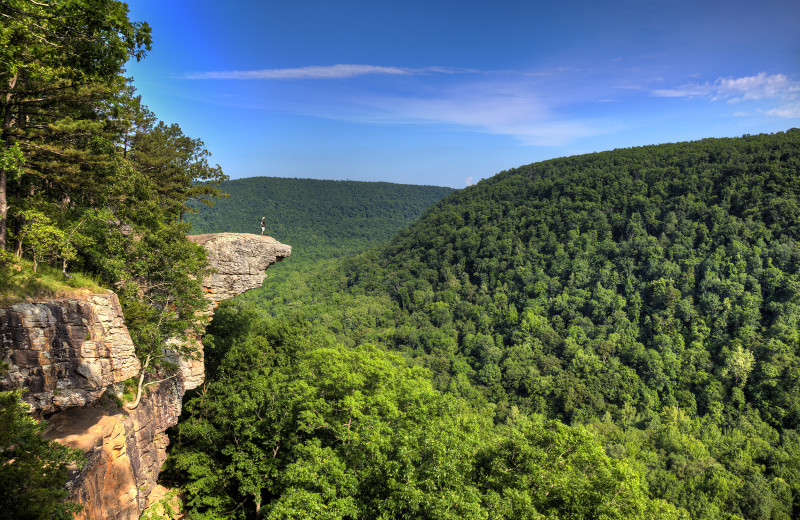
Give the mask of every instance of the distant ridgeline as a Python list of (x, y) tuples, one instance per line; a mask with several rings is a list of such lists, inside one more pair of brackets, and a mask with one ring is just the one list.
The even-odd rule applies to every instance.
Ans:
[(293, 245), (292, 261), (337, 257), (388, 241), (401, 229), (416, 220), (426, 210), (454, 189), (445, 187), (407, 185), (377, 182), (339, 181), (266, 177), (256, 177), (223, 182), (220, 189), (230, 194), (230, 199), (216, 199), (213, 209), (198, 203), (193, 207), (200, 213), (189, 216), (193, 233), (230, 232), (260, 233), (260, 219), (266, 215), (266, 234)]
[[(800, 129), (785, 132), (624, 149), (551, 160), (506, 171), (446, 198), (382, 248), (356, 256), (298, 289), (272, 287), (288, 296), (264, 302), (269, 313), (301, 312), (319, 331), (326, 330), (350, 346), (370, 342), (395, 350), (430, 370), (436, 388), (475, 401), (497, 404), (496, 423), (523, 412), (593, 426), (611, 457), (628, 459), (645, 475), (651, 493), (687, 509), (693, 518), (800, 518), (800, 300)], [(247, 220), (256, 226), (257, 213)]]

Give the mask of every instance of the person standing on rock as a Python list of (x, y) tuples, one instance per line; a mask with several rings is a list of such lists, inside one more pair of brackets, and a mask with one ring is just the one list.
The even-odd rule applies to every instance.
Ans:
[(261, 235), (263, 236), (265, 233), (265, 222), (266, 218), (264, 215), (261, 220)]

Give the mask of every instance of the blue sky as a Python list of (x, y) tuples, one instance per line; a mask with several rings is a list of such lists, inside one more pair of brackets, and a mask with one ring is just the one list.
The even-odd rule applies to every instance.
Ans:
[(187, 135), (203, 139), (213, 158), (231, 178), (270, 176), (377, 181), (462, 187), (506, 169), (555, 157), (641, 145), (779, 131), (800, 126), (800, 1), (796, 0), (518, 1), (303, 1), (137, 0), (130, 2), (132, 20), (147, 21), (153, 29), (154, 48), (145, 60), (127, 66), (144, 101), (163, 121), (179, 124)]

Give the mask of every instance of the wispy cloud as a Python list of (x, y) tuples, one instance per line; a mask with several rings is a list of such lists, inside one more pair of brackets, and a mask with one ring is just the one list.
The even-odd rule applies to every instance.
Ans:
[[(278, 88), (285, 84), (288, 90), (279, 90), (283, 94), (269, 96), (267, 103), (280, 102), (269, 107), (280, 111), (359, 123), (436, 125), (496, 135), (507, 135), (526, 145), (562, 145), (584, 137), (613, 132), (612, 125), (568, 116), (560, 112), (560, 106), (578, 101), (589, 101), (598, 96), (596, 86), (584, 87), (570, 79), (590, 73), (584, 69), (561, 67), (539, 70), (485, 70), (436, 66), (417, 68), (355, 64), (340, 64), (329, 66), (309, 66), (297, 68), (207, 72), (184, 76), (188, 79), (273, 80)], [(325, 80), (345, 80), (368, 75), (383, 76), (380, 82), (342, 84), (343, 88), (329, 89)], [(291, 86), (281, 80), (319, 80)], [(399, 83), (391, 78), (408, 78)]]
[[(631, 86), (620, 85), (619, 77), (605, 69), (582, 69), (563, 67), (538, 70), (487, 70), (434, 66), (417, 68), (357, 64), (252, 70), (205, 72), (184, 77), (195, 80), (248, 80), (236, 84), (236, 88), (253, 87), (248, 92), (258, 92), (260, 79), (274, 89), (269, 96), (245, 95), (243, 99), (260, 99), (264, 109), (357, 123), (435, 125), (479, 133), (508, 136), (527, 146), (562, 146), (575, 143), (586, 138), (616, 133), (633, 124), (620, 116), (627, 101), (649, 95), (659, 98), (696, 98), (713, 102), (742, 103), (735, 115), (742, 117), (762, 116), (786, 118), (800, 117), (800, 83), (783, 74), (762, 73), (743, 77), (721, 77), (712, 82), (689, 83), (673, 88), (652, 90), (646, 84), (662, 80), (646, 70), (627, 78)], [(378, 76), (381, 80), (362, 82), (345, 80), (365, 76)], [(617, 111), (609, 107), (612, 100), (622, 104)], [(297, 84), (288, 80), (311, 80)]]
[(449, 126), (471, 131), (497, 135), (507, 135), (526, 145), (545, 146), (563, 145), (583, 137), (608, 133), (617, 129), (613, 124), (565, 116), (559, 113), (556, 105), (551, 98), (523, 81), (486, 81), (467, 84), (461, 82), (457, 85), (435, 91), (426, 96), (388, 96), (373, 94), (343, 104), (358, 108), (350, 112), (345, 118), (356, 121), (383, 124), (415, 124)]
[(778, 117), (787, 118), (800, 118), (800, 102), (796, 103), (789, 103), (777, 108), (772, 109), (765, 112), (766, 114)]
[(769, 74), (763, 72), (753, 76), (748, 76), (737, 78), (719, 78), (713, 82), (686, 84), (673, 89), (663, 89), (652, 91), (655, 96), (666, 97), (705, 98), (714, 101), (726, 101), (730, 103), (749, 101), (776, 100), (789, 103), (781, 107), (760, 111), (765, 114), (781, 117), (797, 117), (800, 94), (800, 82), (794, 81), (782, 74)]
[(237, 71), (213, 71), (190, 74), (184, 77), (188, 79), (254, 80), (343, 79), (366, 75), (385, 75), (396, 76), (411, 75), (483, 73), (474, 69), (439, 67), (411, 68), (355, 64), (337, 64), (328, 66), (310, 66), (294, 68), (266, 69)]

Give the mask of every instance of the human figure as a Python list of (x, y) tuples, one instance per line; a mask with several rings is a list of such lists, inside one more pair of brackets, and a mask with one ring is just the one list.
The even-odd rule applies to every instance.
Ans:
[(261, 235), (263, 236), (265, 233), (265, 222), (266, 218), (264, 215), (261, 220)]

